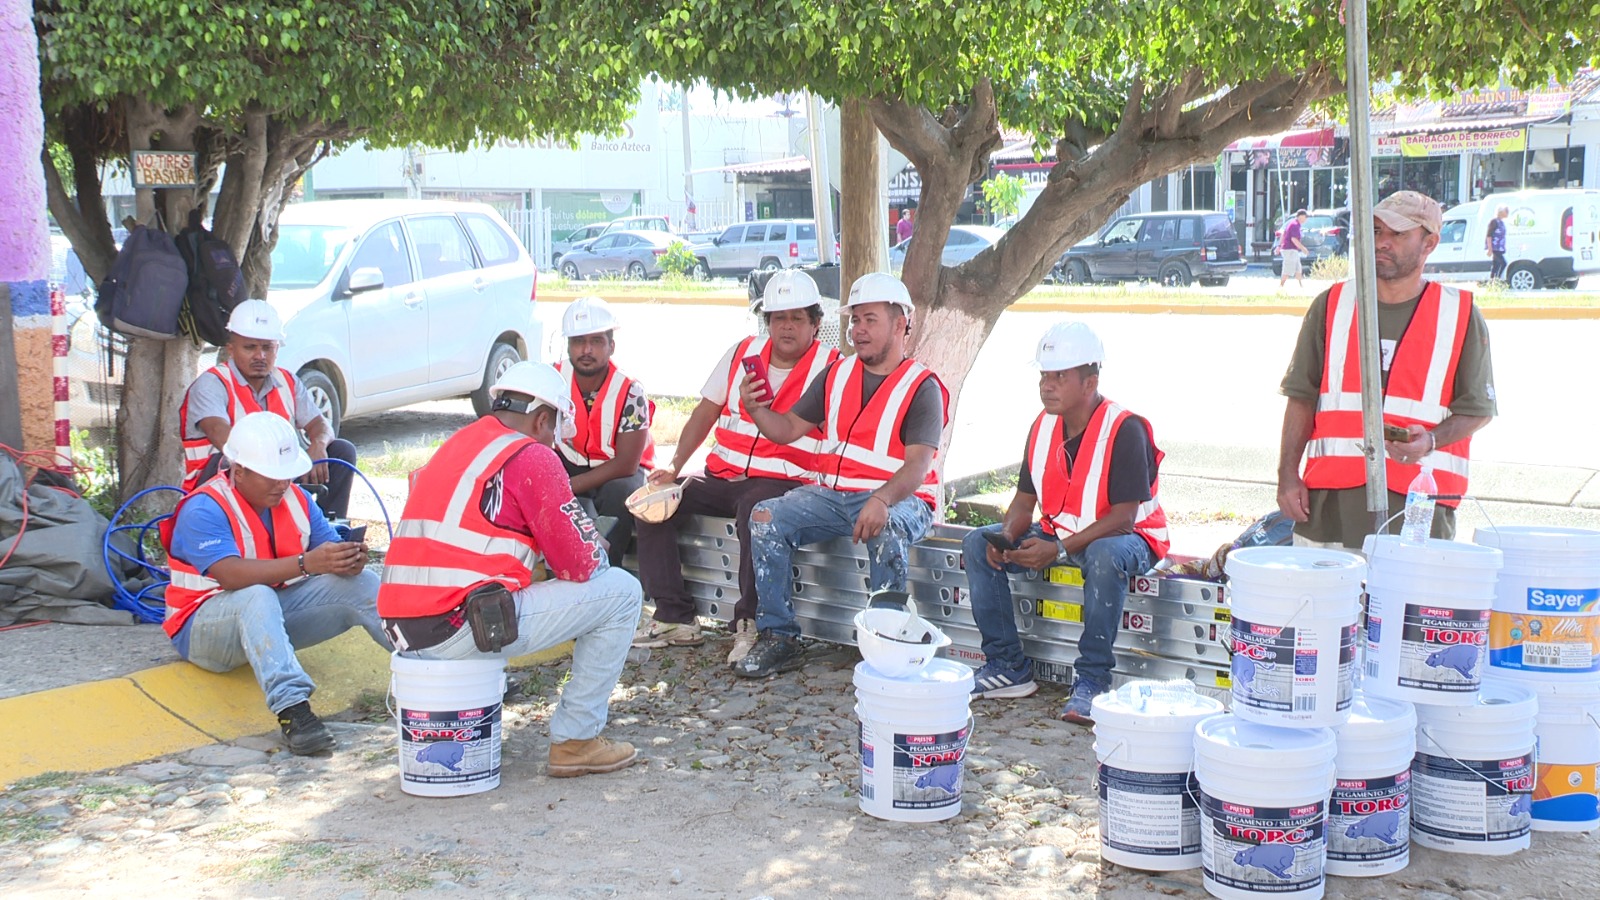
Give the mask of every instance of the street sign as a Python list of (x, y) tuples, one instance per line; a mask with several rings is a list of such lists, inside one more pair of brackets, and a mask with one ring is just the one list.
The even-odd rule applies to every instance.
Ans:
[(186, 151), (161, 151), (135, 150), (132, 154), (132, 175), (134, 188), (177, 188), (198, 186), (197, 169), (197, 154)]

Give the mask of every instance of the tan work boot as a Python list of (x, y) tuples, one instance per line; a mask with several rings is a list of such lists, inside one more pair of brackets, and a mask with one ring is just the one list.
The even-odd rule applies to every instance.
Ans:
[(587, 740), (570, 740), (551, 744), (549, 756), (549, 776), (554, 777), (572, 777), (613, 772), (628, 767), (636, 762), (638, 754), (636, 748), (626, 742), (614, 741), (598, 736)]
[(752, 619), (738, 619), (735, 624), (733, 644), (726, 660), (730, 666), (737, 663), (746, 656), (755, 645), (759, 634)]

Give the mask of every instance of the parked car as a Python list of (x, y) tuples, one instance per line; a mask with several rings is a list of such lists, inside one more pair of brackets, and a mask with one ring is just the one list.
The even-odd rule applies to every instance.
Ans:
[(129, 344), (127, 338), (104, 327), (94, 311), (92, 292), (88, 297), (68, 294), (65, 305), (68, 342), (68, 416), (73, 429), (113, 428), (120, 403)]
[[(1350, 232), (1350, 210), (1346, 208), (1308, 210), (1307, 220), (1302, 226), (1302, 243), (1308, 248), (1302, 255), (1302, 270), (1308, 274), (1314, 264), (1325, 258), (1348, 255)], [(1282, 276), (1282, 232), (1290, 216), (1285, 216), (1279, 221), (1274, 234), (1272, 269), (1274, 275)]]
[(671, 234), (672, 230), (668, 218), (662, 215), (647, 215), (620, 218), (607, 223), (602, 234), (614, 233), (620, 231), (640, 231), (661, 232)]
[[(941, 256), (941, 265), (949, 267), (956, 266), (974, 257), (979, 253), (997, 243), (1004, 234), (1004, 230), (996, 227), (976, 225), (953, 225), (948, 234)], [(889, 255), (890, 269), (897, 273), (901, 271), (910, 245), (917, 238), (915, 234), (890, 248)]]
[(577, 280), (605, 275), (623, 275), (632, 281), (658, 277), (663, 274), (658, 261), (672, 244), (680, 242), (678, 237), (670, 233), (654, 231), (620, 231), (604, 235), (563, 255), (556, 263), (560, 273), (569, 280)]
[(1547, 287), (1576, 287), (1578, 278), (1600, 270), (1600, 191), (1571, 189), (1511, 191), (1457, 206), (1443, 213), (1439, 243), (1424, 263), (1424, 273), (1459, 278), (1488, 278), (1492, 259), (1483, 248), (1488, 225), (1501, 205), (1509, 207), (1506, 238), (1506, 284), (1517, 291)]
[(551, 242), (552, 259), (559, 259), (562, 255), (579, 246), (585, 245), (605, 232), (608, 223), (596, 223), (580, 227), (570, 232), (563, 238)]
[(705, 243), (694, 245), (693, 250), (700, 264), (694, 274), (697, 278), (715, 275), (735, 275), (743, 277), (755, 269), (775, 269), (804, 265), (814, 265), (819, 261), (814, 220), (774, 219), (735, 224), (724, 229), (720, 235)]
[(1159, 280), (1168, 286), (1186, 286), (1194, 279), (1207, 286), (1225, 285), (1231, 275), (1243, 271), (1245, 266), (1233, 226), (1223, 212), (1197, 210), (1127, 215), (1113, 221), (1099, 233), (1066, 250), (1054, 267), (1057, 280), (1071, 284), (1142, 279)]
[(543, 332), (534, 308), (536, 266), (503, 219), (485, 204), (433, 200), (337, 200), (286, 206), (280, 218), (267, 299), (285, 319), (286, 338), (278, 357), (278, 365), (297, 374), (336, 431), (344, 418), (383, 411), (423, 401), (469, 395), (479, 415), (489, 410), (488, 387), (514, 362), (539, 356)]

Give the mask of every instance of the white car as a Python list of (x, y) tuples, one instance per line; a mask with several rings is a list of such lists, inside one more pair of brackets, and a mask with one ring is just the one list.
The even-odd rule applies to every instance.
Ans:
[(488, 387), (514, 362), (539, 356), (543, 329), (535, 313), (536, 265), (502, 218), (489, 205), (427, 200), (335, 200), (291, 205), (281, 212), (267, 299), (284, 317), (286, 336), (277, 364), (297, 374), (336, 432), (344, 418), (375, 413), (423, 401), (470, 395), (479, 414), (489, 411)]
[[(971, 259), (984, 250), (995, 245), (1004, 235), (1004, 230), (995, 227), (976, 225), (952, 225), (941, 254), (941, 266), (955, 267)], [(897, 273), (902, 270), (911, 241), (917, 239), (913, 236), (893, 246), (889, 252), (891, 270)]]
[(1487, 279), (1491, 270), (1491, 258), (1484, 248), (1488, 225), (1501, 205), (1508, 207), (1506, 242), (1507, 267), (1503, 277), (1512, 290), (1529, 290), (1547, 287), (1576, 288), (1579, 277), (1600, 272), (1600, 190), (1556, 189), (1500, 193), (1444, 211), (1439, 243), (1426, 260), (1424, 272), (1445, 279)]

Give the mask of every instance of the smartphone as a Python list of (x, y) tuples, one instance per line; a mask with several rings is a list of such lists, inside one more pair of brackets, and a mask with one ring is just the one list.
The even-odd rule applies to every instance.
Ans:
[(1412, 440), (1412, 436), (1408, 429), (1403, 427), (1385, 423), (1383, 427), (1384, 439), (1391, 442), (1407, 443)]
[(982, 533), (986, 541), (996, 549), (1003, 552), (1017, 549), (1018, 545), (1001, 533), (993, 531), (987, 531)]
[(744, 369), (751, 377), (761, 380), (762, 384), (758, 398), (764, 402), (770, 402), (773, 398), (770, 386), (767, 382), (768, 376), (768, 370), (765, 361), (758, 355), (752, 355), (741, 358), (741, 364)]
[(368, 525), (361, 525), (350, 528), (345, 539), (346, 542), (359, 543), (363, 542)]

